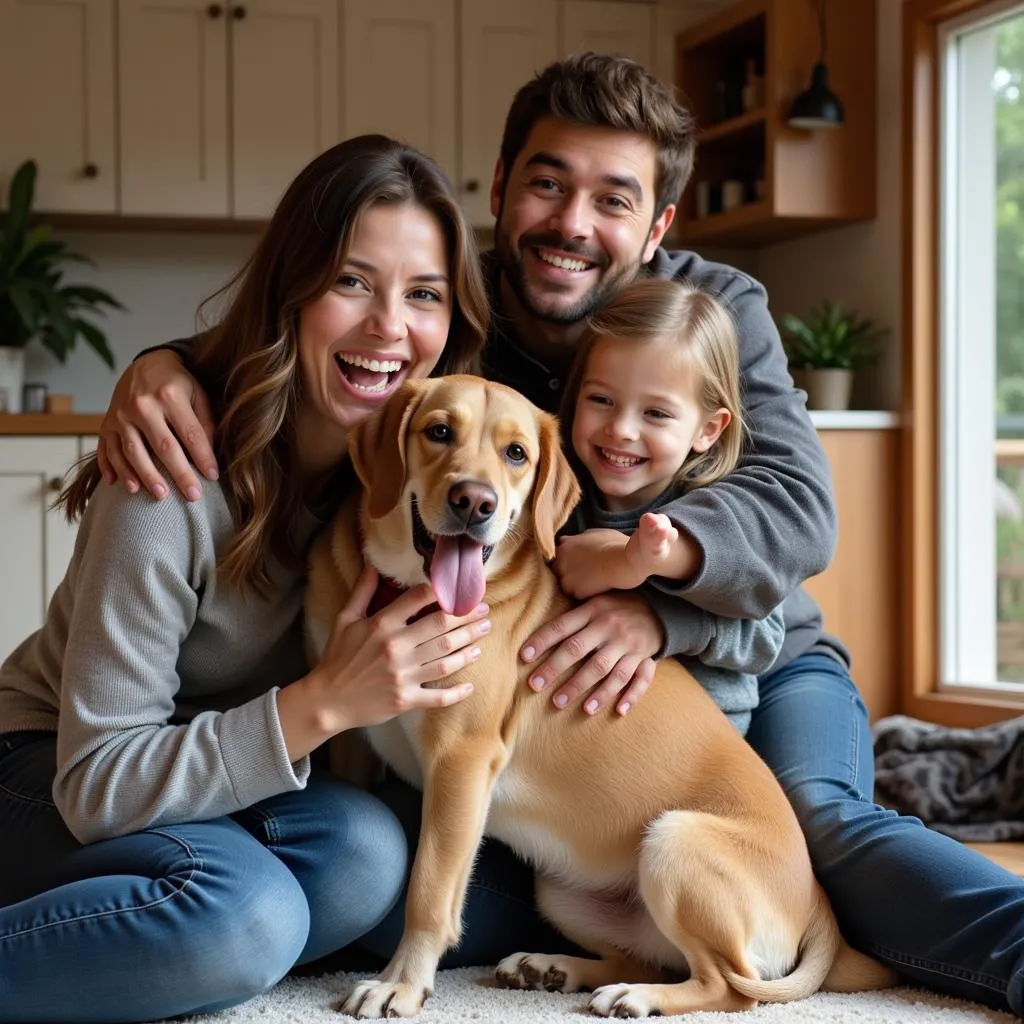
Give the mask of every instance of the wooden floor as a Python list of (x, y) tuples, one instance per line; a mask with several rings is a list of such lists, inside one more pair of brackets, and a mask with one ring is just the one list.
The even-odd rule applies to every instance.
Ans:
[(995, 843), (970, 843), (964, 844), (986, 856), (999, 865), (1019, 875), (1024, 876), (1024, 842), (999, 842)]

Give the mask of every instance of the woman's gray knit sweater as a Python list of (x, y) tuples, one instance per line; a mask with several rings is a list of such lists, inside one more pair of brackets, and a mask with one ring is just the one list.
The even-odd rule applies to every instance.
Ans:
[[(274, 591), (269, 600), (227, 589), (214, 568), (236, 531), (220, 485), (207, 482), (201, 500), (188, 504), (173, 487), (163, 502), (101, 483), (87, 506), (67, 573), (52, 599), (44, 627), (24, 641), (0, 667), (0, 731), (49, 730), (59, 734), (53, 798), (69, 828), (81, 842), (90, 842), (168, 823), (208, 819), (236, 811), (280, 792), (303, 788), (309, 773), (308, 757), (290, 764), (277, 715), (276, 690), (306, 673), (301, 624), (306, 573), (273, 569)], [(303, 551), (321, 523), (308, 513), (298, 537)]]

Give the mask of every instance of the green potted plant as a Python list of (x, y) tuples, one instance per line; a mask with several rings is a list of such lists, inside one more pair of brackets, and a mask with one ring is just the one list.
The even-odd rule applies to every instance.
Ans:
[(69, 250), (65, 243), (54, 239), (50, 225), (30, 223), (37, 170), (35, 161), (27, 160), (18, 167), (10, 183), (7, 208), (0, 225), (0, 397), (6, 399), (6, 411), (20, 411), (25, 347), (36, 339), (63, 363), (81, 337), (110, 368), (114, 368), (114, 357), (105, 334), (84, 315), (103, 312), (104, 307), (119, 309), (124, 308), (107, 292), (97, 287), (64, 282), (64, 266), (73, 262), (89, 262), (86, 257)]
[(860, 317), (856, 311), (848, 311), (838, 302), (826, 301), (802, 318), (786, 313), (780, 320), (783, 341), (794, 382), (808, 393), (808, 409), (848, 409), (854, 373), (861, 368), (874, 364), (879, 356), (879, 343), (889, 333), (869, 319)]

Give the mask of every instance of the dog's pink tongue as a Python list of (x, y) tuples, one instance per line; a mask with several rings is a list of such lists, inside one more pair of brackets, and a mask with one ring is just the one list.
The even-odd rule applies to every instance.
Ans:
[(486, 588), (482, 546), (467, 537), (438, 536), (434, 553), (431, 562), (431, 583), (439, 604), (444, 611), (461, 616), (469, 613), (482, 601)]

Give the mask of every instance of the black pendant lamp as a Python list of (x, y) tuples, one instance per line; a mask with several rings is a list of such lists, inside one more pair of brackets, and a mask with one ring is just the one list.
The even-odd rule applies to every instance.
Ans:
[(841, 102), (829, 88), (827, 67), (825, 63), (827, 41), (825, 8), (827, 0), (817, 0), (819, 19), (820, 57), (813, 69), (810, 87), (796, 97), (791, 106), (787, 120), (791, 127), (809, 130), (837, 128), (844, 123), (844, 112)]

